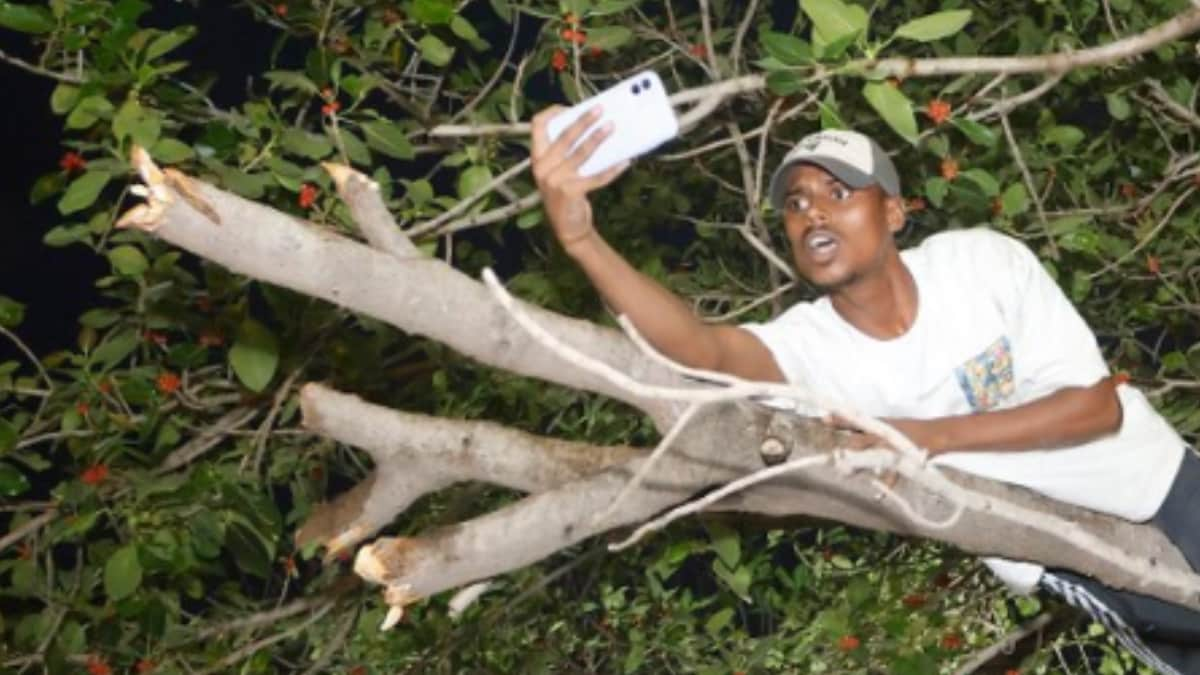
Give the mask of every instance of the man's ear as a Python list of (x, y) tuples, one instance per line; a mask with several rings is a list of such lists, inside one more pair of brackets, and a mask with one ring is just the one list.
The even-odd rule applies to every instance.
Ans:
[(903, 228), (906, 221), (904, 202), (900, 196), (893, 196), (889, 195), (885, 197), (885, 218), (890, 231), (894, 233), (898, 232)]

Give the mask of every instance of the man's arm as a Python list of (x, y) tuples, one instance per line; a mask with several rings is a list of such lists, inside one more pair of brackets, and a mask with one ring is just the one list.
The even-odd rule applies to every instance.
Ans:
[(1065, 387), (1034, 401), (1007, 409), (923, 420), (909, 419), (890, 419), (886, 420), (918, 445), (935, 455), (957, 452), (984, 451), (1019, 451), (1079, 445), (1117, 432), (1122, 424), (1122, 408), (1115, 389), (1124, 379), (1120, 376), (1109, 376), (1088, 387)]
[(584, 115), (551, 144), (546, 131), (546, 123), (560, 110), (555, 106), (535, 115), (532, 125), (532, 170), (554, 233), (569, 255), (575, 259), (608, 304), (618, 313), (626, 315), (648, 342), (669, 358), (691, 367), (725, 372), (749, 379), (768, 381), (784, 381), (783, 376), (769, 350), (752, 333), (736, 327), (707, 324), (697, 318), (687, 305), (653, 280), (634, 268), (605, 242), (594, 227), (593, 213), (586, 193), (607, 185), (623, 172), (625, 166), (618, 166), (596, 176), (586, 178), (579, 175), (578, 169), (607, 135), (606, 129), (594, 132), (572, 152), (567, 151), (597, 118), (593, 115)]

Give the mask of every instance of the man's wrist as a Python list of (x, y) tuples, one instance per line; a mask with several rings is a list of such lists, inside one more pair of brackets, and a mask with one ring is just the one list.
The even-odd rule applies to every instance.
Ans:
[(584, 232), (573, 236), (560, 239), (560, 243), (566, 253), (571, 256), (577, 258), (582, 253), (584, 253), (593, 246), (596, 241), (596, 232), (594, 228), (590, 228)]

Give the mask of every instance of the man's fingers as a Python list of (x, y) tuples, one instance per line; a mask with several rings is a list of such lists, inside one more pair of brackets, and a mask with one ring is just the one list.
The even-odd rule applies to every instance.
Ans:
[(547, 129), (547, 125), (551, 119), (566, 108), (561, 105), (552, 105), (536, 114), (531, 120), (531, 155), (536, 158), (541, 156), (548, 148), (550, 144)]
[(565, 165), (577, 171), (595, 151), (604, 140), (610, 136), (613, 130), (611, 123), (598, 128), (590, 133), (570, 154), (563, 163)]
[(599, 106), (595, 106), (566, 128), (559, 136), (547, 149), (546, 154), (548, 159), (556, 165), (566, 158), (569, 151), (575, 143), (599, 117), (601, 112)]
[(630, 160), (626, 160), (596, 175), (582, 179), (584, 192), (590, 192), (597, 189), (605, 187), (613, 182), (629, 168), (632, 164)]

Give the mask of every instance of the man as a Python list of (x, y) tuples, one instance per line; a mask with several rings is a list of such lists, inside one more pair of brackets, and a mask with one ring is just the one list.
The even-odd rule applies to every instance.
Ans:
[[(587, 193), (615, 181), (626, 166), (584, 179), (577, 169), (612, 130), (600, 129), (569, 150), (596, 119), (586, 115), (550, 144), (545, 124), (559, 109), (551, 108), (533, 118), (532, 166), (554, 234), (615, 311), (626, 315), (656, 349), (685, 365), (730, 373), (749, 379), (801, 383), (868, 414), (886, 419), (942, 464), (1032, 489), (1056, 499), (1137, 521), (1151, 520), (1175, 542), (1194, 568), (1200, 568), (1200, 461), (1139, 391), (1110, 376), (1093, 334), (1029, 249), (1016, 240), (983, 228), (938, 233), (914, 248), (899, 252), (893, 237), (906, 221), (898, 176), (888, 156), (868, 137), (849, 131), (825, 131), (807, 136), (784, 158), (770, 185), (771, 204), (781, 213), (797, 271), (826, 294), (816, 301), (797, 304), (769, 323), (734, 326), (705, 324), (679, 299), (628, 264), (597, 234)], [(1164, 673), (1200, 673), (1200, 613), (1142, 596), (1113, 590), (1068, 571), (1048, 571), (1037, 565), (992, 559), (984, 561), (1011, 587), (1026, 594), (1041, 584), (1101, 621), (1141, 660)]]

